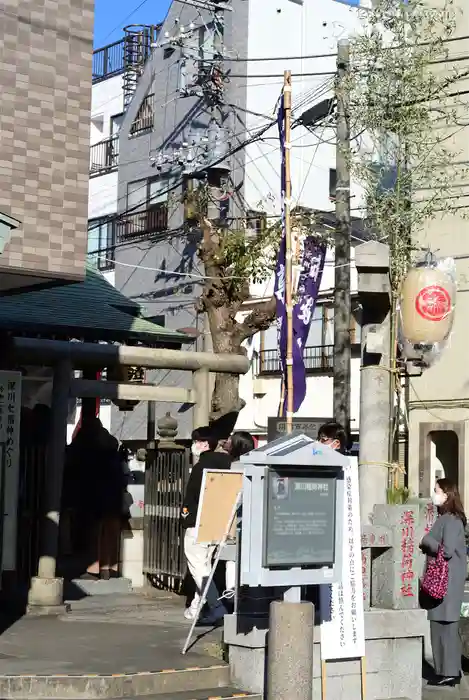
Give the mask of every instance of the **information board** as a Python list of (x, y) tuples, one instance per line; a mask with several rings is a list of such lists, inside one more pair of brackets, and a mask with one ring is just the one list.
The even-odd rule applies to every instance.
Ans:
[(264, 567), (332, 566), (335, 560), (336, 476), (333, 471), (326, 474), (318, 470), (298, 471), (269, 469), (267, 478), (264, 563)]
[[(317, 440), (319, 428), (325, 423), (331, 420), (331, 418), (320, 418), (316, 417), (304, 418), (297, 418), (293, 417), (292, 427), (293, 431), (297, 431), (301, 432), (315, 440)], [(269, 417), (268, 420), (268, 441), (270, 442), (287, 434), (287, 424), (285, 418)]]
[(321, 657), (322, 661), (364, 657), (365, 651), (363, 589), (361, 551), (358, 463), (357, 459), (352, 457), (348, 466), (344, 467), (345, 496), (344, 501), (344, 528), (341, 583), (320, 586), (321, 640)]

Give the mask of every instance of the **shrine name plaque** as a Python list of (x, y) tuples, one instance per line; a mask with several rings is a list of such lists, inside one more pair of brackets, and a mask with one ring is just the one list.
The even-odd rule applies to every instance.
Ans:
[(336, 475), (329, 472), (323, 473), (319, 470), (296, 471), (291, 469), (272, 469), (268, 470), (266, 482), (266, 502), (264, 538), (264, 557), (263, 566), (267, 568), (280, 567), (332, 567), (335, 561), (336, 511)]

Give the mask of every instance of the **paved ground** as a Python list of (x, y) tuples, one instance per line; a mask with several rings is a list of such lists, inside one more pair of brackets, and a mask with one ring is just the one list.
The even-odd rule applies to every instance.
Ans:
[[(125, 673), (152, 672), (167, 669), (216, 666), (221, 662), (221, 630), (213, 631), (194, 638), (194, 644), (186, 656), (180, 654), (190, 625), (183, 619), (183, 600), (169, 594), (159, 594), (155, 599), (133, 594), (118, 595), (101, 595), (72, 602), (72, 612), (60, 618), (23, 617), (15, 621), (0, 612), (0, 674), (36, 675), (60, 674), (69, 675), (92, 674), (108, 675)], [(458, 689), (424, 689), (422, 700), (469, 700), (469, 676)]]
[(214, 631), (194, 639), (195, 643), (186, 656), (182, 656), (180, 652), (190, 626), (184, 619), (182, 601), (175, 597), (161, 596), (155, 600), (133, 595), (121, 596), (97, 596), (72, 603), (72, 612), (62, 618), (23, 617), (11, 624), (6, 617), (3, 621), (3, 632), (0, 636), (0, 674), (106, 674), (152, 672), (164, 669), (182, 669), (187, 667), (216, 665), (220, 663), (221, 653), (221, 631)]
[(422, 700), (469, 700), (469, 683), (466, 677), (459, 688), (437, 689), (428, 687), (423, 689)]

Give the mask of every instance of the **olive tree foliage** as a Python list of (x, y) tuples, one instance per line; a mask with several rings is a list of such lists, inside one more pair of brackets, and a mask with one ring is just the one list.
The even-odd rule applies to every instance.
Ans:
[(348, 82), (352, 137), (356, 137), (350, 163), (352, 175), (363, 188), (367, 225), (372, 235), (390, 246), (393, 287), (397, 289), (406, 271), (415, 240), (425, 241), (424, 228), (427, 220), (447, 215), (456, 208), (466, 171), (459, 163), (453, 139), (465, 126), (463, 112), (467, 107), (457, 93), (465, 76), (469, 75), (469, 65), (451, 60), (458, 13), (452, 0), (441, 0), (438, 6), (427, 1), (377, 0), (372, 10), (362, 13), (362, 25), (351, 43), (351, 58)]

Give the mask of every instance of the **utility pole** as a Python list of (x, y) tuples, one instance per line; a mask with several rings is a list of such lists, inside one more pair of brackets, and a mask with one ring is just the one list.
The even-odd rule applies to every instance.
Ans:
[(350, 392), (351, 372), (350, 368), (351, 356), (350, 328), (351, 324), (350, 273), (351, 220), (350, 215), (350, 166), (349, 162), (350, 150), (349, 97), (347, 81), (349, 69), (349, 40), (340, 40), (338, 44), (336, 89), (337, 109), (336, 166), (336, 218), (335, 241), (335, 279), (334, 302), (334, 349), (333, 372), (333, 414), (336, 421), (342, 424), (349, 437), (350, 429)]
[(293, 392), (294, 388), (293, 383), (293, 283), (291, 215), (291, 88), (291, 71), (284, 71), (284, 78), (283, 97), (284, 101), (285, 155), (285, 197), (284, 206), (285, 228), (285, 297), (287, 328), (286, 366), (287, 382), (287, 410), (286, 414), (287, 434), (292, 432), (294, 399)]

